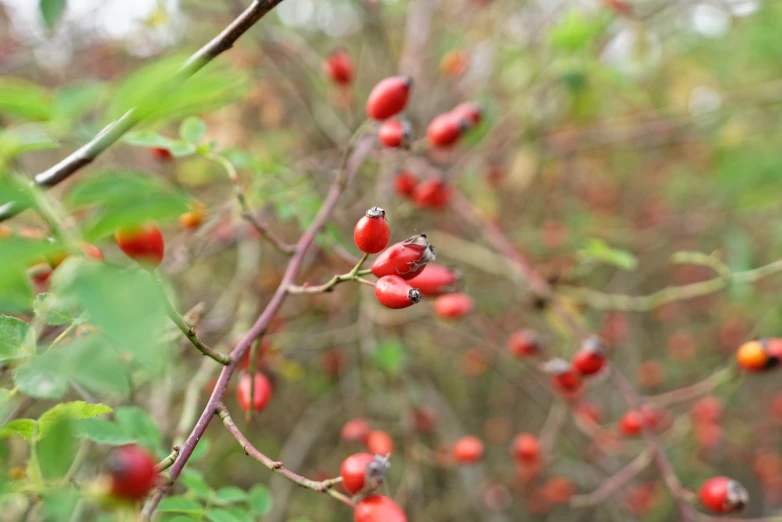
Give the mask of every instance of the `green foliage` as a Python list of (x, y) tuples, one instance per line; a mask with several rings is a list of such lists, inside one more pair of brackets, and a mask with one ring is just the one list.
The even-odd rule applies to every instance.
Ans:
[(39, 7), (43, 20), (47, 29), (52, 32), (67, 6), (67, 0), (40, 0)]
[(18, 358), (33, 351), (35, 347), (35, 340), (34, 333), (29, 324), (19, 319), (10, 316), (0, 315), (0, 361)]
[(549, 41), (554, 48), (561, 51), (569, 53), (585, 50), (588, 44), (599, 35), (603, 28), (603, 23), (599, 19), (593, 18), (587, 18), (581, 9), (575, 8), (571, 8), (549, 31)]
[(603, 241), (599, 239), (591, 239), (584, 248), (578, 251), (577, 255), (580, 262), (586, 264), (605, 264), (629, 271), (634, 270), (637, 266), (637, 260), (633, 254), (629, 252), (611, 247)]
[(36, 296), (33, 305), (33, 309), (37, 317), (50, 325), (55, 326), (69, 324), (75, 321), (75, 314), (70, 308), (68, 303), (49, 293), (41, 293)]
[(376, 366), (383, 371), (391, 375), (396, 375), (400, 373), (403, 367), (405, 359), (405, 354), (404, 345), (400, 339), (396, 337), (389, 337), (380, 341), (373, 353), (373, 359)]
[(157, 510), (163, 513), (185, 513), (195, 515), (201, 515), (204, 511), (203, 506), (195, 500), (186, 497), (178, 496), (171, 496), (162, 500)]
[(206, 134), (207, 128), (206, 124), (201, 118), (189, 117), (182, 122), (179, 131), (180, 138), (185, 141), (194, 144), (196, 144), (202, 140)]
[(33, 83), (19, 78), (3, 77), (0, 80), (0, 114), (6, 114), (23, 120), (42, 121), (49, 120), (53, 114), (53, 98), (50, 92), (44, 88)]
[(37, 124), (24, 124), (0, 130), (0, 167), (6, 165), (11, 159), (28, 153), (42, 150), (53, 149), (59, 147), (59, 143), (50, 136), (50, 135), (44, 128)]
[(135, 116), (149, 121), (178, 119), (213, 110), (239, 99), (247, 93), (248, 83), (245, 77), (223, 63), (210, 63), (189, 79), (183, 78), (179, 70), (186, 57), (182, 55), (168, 57), (145, 66), (137, 71), (118, 87), (109, 108), (109, 115), (113, 118), (118, 118), (130, 109), (135, 108)]
[(257, 484), (252, 487), (248, 493), (247, 501), (250, 511), (257, 516), (262, 516), (268, 514), (272, 508), (272, 498), (271, 493), (267, 487), (261, 484)]

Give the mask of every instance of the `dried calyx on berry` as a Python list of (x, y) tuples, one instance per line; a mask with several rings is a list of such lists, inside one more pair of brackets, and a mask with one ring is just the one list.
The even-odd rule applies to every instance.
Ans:
[(390, 453), (384, 456), (380, 455), (375, 455), (372, 461), (367, 466), (365, 472), (365, 480), (364, 493), (369, 493), (374, 491), (383, 484), (390, 468)]
[(747, 490), (736, 480), (730, 480), (727, 484), (727, 494), (725, 504), (725, 508), (726, 512), (735, 512), (744, 509), (749, 501), (749, 495)]
[(385, 210), (379, 207), (375, 206), (373, 207), (372, 207), (366, 211), (366, 216), (372, 218), (376, 218), (381, 217), (386, 220), (385, 214), (386, 216)]

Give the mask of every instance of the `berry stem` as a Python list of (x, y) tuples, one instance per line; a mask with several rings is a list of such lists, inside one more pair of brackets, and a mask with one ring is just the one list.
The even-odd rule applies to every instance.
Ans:
[(366, 275), (367, 272), (371, 274), (371, 270), (360, 270), (361, 267), (368, 258), (369, 254), (364, 253), (355, 266), (348, 273), (333, 276), (329, 281), (321, 285), (315, 286), (309, 286), (289, 285), (287, 291), (292, 294), (314, 294), (330, 292), (337, 284), (349, 281), (354, 281), (363, 284), (374, 286), (374, 282), (361, 278), (360, 275)]
[(171, 453), (164, 459), (155, 466), (155, 470), (159, 473), (168, 469), (174, 463), (178, 456), (180, 451), (180, 446), (174, 446)]
[(337, 484), (341, 481), (341, 477), (320, 481), (308, 479), (285, 468), (281, 462), (275, 461), (259, 451), (250, 442), (241, 432), (236, 425), (225, 406), (220, 402), (215, 405), (215, 413), (221, 420), (228, 431), (241, 446), (245, 453), (259, 462), (271, 471), (280, 475), (293, 483), (320, 493), (325, 493), (353, 508), (353, 502), (346, 496), (332, 489)]
[(242, 218), (252, 225), (260, 235), (270, 243), (281, 253), (289, 255), (293, 254), (294, 249), (294, 245), (287, 244), (269, 229), (268, 225), (258, 220), (254, 215), (249, 207), (241, 180), (235, 167), (231, 161), (219, 154), (210, 154), (207, 157), (221, 165), (226, 171), (233, 185), (236, 198), (242, 212)]
[(198, 338), (195, 327), (187, 324), (182, 316), (176, 311), (168, 297), (166, 292), (165, 287), (160, 279), (155, 280), (160, 287), (160, 292), (167, 315), (169, 318), (198, 350), (204, 355), (209, 357), (223, 365), (227, 365), (232, 363), (230, 356), (221, 353), (214, 350), (205, 344)]

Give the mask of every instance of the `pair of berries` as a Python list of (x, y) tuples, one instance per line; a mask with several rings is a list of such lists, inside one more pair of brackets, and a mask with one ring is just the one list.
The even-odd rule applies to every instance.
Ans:
[(478, 437), (472, 436), (464, 436), (455, 442), (451, 449), (451, 455), (455, 462), (467, 464), (476, 463), (482, 459), (484, 452), (484, 446), (482, 442)]
[(437, 116), (430, 123), (427, 129), (427, 138), (429, 145), (433, 148), (445, 148), (454, 145), (461, 137), (466, 132), (481, 121), (482, 111), (477, 105), (468, 102), (459, 105), (449, 112)]
[(427, 264), (435, 259), (435, 252), (433, 247), (428, 241), (425, 234), (420, 234), (393, 245), (382, 252), (376, 259), (371, 268), (372, 273), (379, 278), (375, 285), (375, 295), (379, 302), (388, 308), (395, 309), (405, 308), (420, 301), (421, 297), (421, 292), (410, 284), (409, 280), (422, 273)]
[(738, 364), (746, 370), (753, 372), (757, 372), (772, 368), (778, 365), (782, 356), (782, 338), (769, 338), (746, 342), (739, 347), (736, 354)]
[[(258, 372), (253, 375), (247, 374), (242, 375), (237, 386), (237, 400), (241, 409), (247, 413), (251, 407), (255, 411), (260, 411), (264, 409), (272, 397), (273, 391), (273, 387), (269, 379), (262, 373)], [(253, 384), (254, 380), (254, 391), (252, 390)]]
[(452, 189), (443, 179), (438, 177), (430, 178), (419, 183), (417, 178), (413, 174), (403, 171), (398, 173), (395, 179), (395, 189), (398, 194), (403, 197), (412, 199), (415, 204), (420, 208), (434, 210), (439, 210), (445, 207), (450, 201), (452, 194)]
[(360, 493), (365, 495), (374, 491), (381, 486), (385, 479), (388, 470), (390, 466), (387, 455), (385, 456), (378, 454), (373, 455), (369, 453), (357, 453), (346, 458), (343, 462), (340, 469), (340, 475), (344, 489), (353, 496)]
[(155, 467), (155, 462), (152, 457), (147, 451), (136, 445), (127, 445), (113, 451), (108, 460), (108, 468), (110, 475), (110, 492), (115, 498), (130, 501), (138, 501), (144, 498), (155, 485), (159, 475)]
[[(573, 357), (571, 363), (559, 358), (548, 361), (544, 366), (544, 371), (552, 375), (552, 383), (554, 387), (567, 395), (576, 394), (581, 390), (582, 377), (587, 377), (598, 373), (604, 368), (606, 361), (604, 345), (598, 337), (590, 336), (583, 341), (580, 349)], [(528, 347), (520, 343), (523, 339), (515, 339), (514, 342), (518, 344), (511, 347), (523, 354)]]
[(380, 430), (373, 430), (369, 422), (362, 418), (358, 418), (347, 422), (343, 427), (340, 435), (343, 440), (350, 443), (358, 443), (364, 445), (372, 454), (379, 455), (387, 455), (393, 453), (394, 449), (394, 442), (390, 435), (384, 431)]

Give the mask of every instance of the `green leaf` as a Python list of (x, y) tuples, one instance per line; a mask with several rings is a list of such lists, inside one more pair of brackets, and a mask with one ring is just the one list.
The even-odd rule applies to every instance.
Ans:
[(388, 374), (397, 375), (401, 370), (404, 364), (405, 358), (405, 353), (404, 346), (400, 339), (395, 337), (392, 337), (384, 339), (377, 345), (373, 354), (373, 359), (377, 367)]
[(182, 119), (188, 116), (211, 111), (241, 98), (248, 92), (249, 82), (246, 75), (235, 70), (225, 63), (212, 62), (188, 79), (178, 72), (181, 65), (187, 58), (183, 54), (148, 64), (133, 74), (116, 90), (115, 97), (109, 107), (109, 116), (117, 118), (133, 107), (137, 116), (152, 121)]
[(45, 320), (47, 324), (54, 326), (68, 324), (74, 321), (74, 316), (65, 303), (54, 295), (49, 293), (42, 293), (37, 295), (33, 304), (33, 308), (36, 316), (40, 319)]
[(66, 0), (40, 0), (39, 7), (44, 23), (48, 31), (52, 31), (57, 24), (66, 7)]
[(195, 471), (189, 471), (188, 473), (181, 476), (179, 482), (187, 488), (190, 493), (204, 500), (210, 500), (212, 496), (212, 492), (210, 487), (199, 473)]
[(58, 399), (62, 398), (67, 390), (68, 384), (68, 380), (55, 369), (45, 367), (40, 364), (41, 357), (37, 357), (27, 364), (18, 367), (14, 370), (13, 375), (14, 384), (18, 387), (21, 392), (28, 396), (40, 399)]
[(237, 516), (232, 512), (226, 509), (217, 508), (209, 511), (206, 514), (207, 519), (211, 522), (246, 522), (246, 519), (242, 519)]
[(271, 511), (272, 505), (272, 497), (268, 488), (261, 484), (257, 484), (249, 490), (247, 502), (250, 509), (254, 515), (265, 515)]
[(189, 117), (182, 122), (179, 131), (179, 135), (181, 139), (192, 144), (196, 144), (202, 140), (206, 133), (207, 129), (207, 125), (202, 119), (195, 117)]
[(99, 83), (89, 83), (81, 85), (74, 85), (62, 87), (57, 90), (55, 94), (54, 111), (54, 119), (76, 121), (103, 100), (107, 91), (106, 85)]
[(173, 518), (172, 517), (169, 521), (168, 519), (167, 522), (195, 522), (195, 520), (189, 517), (183, 516), (177, 516)]
[(78, 384), (95, 393), (123, 397), (127, 396), (131, 387), (129, 371), (125, 362), (117, 351), (111, 345), (104, 336), (94, 332), (90, 337), (78, 338), (54, 351), (62, 354), (61, 365), (62, 373)]
[(148, 359), (150, 355), (162, 356), (158, 349), (163, 333), (168, 325), (165, 309), (157, 283), (149, 273), (140, 269), (123, 270), (106, 264), (96, 263), (84, 259), (68, 258), (52, 276), (52, 287), (54, 292), (66, 298), (73, 298), (87, 314), (90, 321), (94, 325), (119, 347), (144, 359)]
[(60, 144), (49, 136), (45, 130), (36, 124), (26, 124), (2, 130), (0, 130), (0, 165), (5, 164), (10, 160), (16, 157), (30, 152), (58, 148)]
[(182, 513), (199, 514), (203, 513), (204, 509), (202, 505), (195, 500), (180, 496), (175, 497), (165, 497), (160, 503), (157, 510), (161, 512), (169, 512)]
[(69, 522), (80, 497), (80, 493), (75, 487), (67, 486), (62, 489), (51, 490), (46, 493), (43, 500), (43, 507), (44, 519), (48, 522)]
[(0, 361), (18, 358), (19, 357), (33, 352), (35, 347), (35, 334), (29, 324), (19, 319), (10, 316), (0, 315)]
[(193, 144), (177, 140), (171, 143), (169, 150), (174, 157), (179, 158), (188, 156), (194, 154), (198, 148)]
[(632, 253), (610, 247), (604, 241), (597, 239), (591, 239), (586, 247), (577, 252), (577, 257), (580, 263), (604, 263), (627, 271), (634, 270), (637, 265), (637, 260)]
[(76, 420), (85, 419), (95, 417), (109, 413), (113, 411), (111, 407), (101, 404), (92, 404), (82, 401), (73, 401), (75, 402), (60, 403), (47, 411), (41, 415), (38, 421), (39, 426), (38, 433), (39, 440), (47, 436), (54, 425), (63, 419)]
[(5, 77), (0, 77), (0, 113), (5, 113), (25, 120), (40, 121), (49, 120), (52, 115), (52, 96), (48, 90), (34, 83), (19, 78)]
[(104, 444), (112, 446), (119, 446), (136, 442), (135, 438), (126, 433), (124, 429), (108, 419), (91, 418), (78, 421), (74, 423), (74, 431), (76, 436), (90, 440), (100, 444)]
[(170, 138), (153, 131), (145, 130), (127, 133), (123, 138), (123, 141), (131, 145), (146, 148), (157, 147), (166, 149), (170, 149), (173, 142)]
[(198, 442), (191, 455), (189, 461), (192, 462), (196, 461), (203, 457), (208, 451), (211, 445), (211, 440), (203, 436)]
[(24, 270), (14, 266), (5, 266), (0, 272), (0, 312), (7, 312), (16, 313), (28, 310), (33, 297), (33, 291), (31, 283)]
[(598, 36), (602, 28), (602, 25), (599, 20), (586, 18), (581, 10), (577, 8), (572, 8), (566, 13), (558, 23), (551, 28), (548, 35), (551, 45), (555, 48), (564, 51), (571, 52), (580, 50), (586, 48), (589, 42)]
[(70, 467), (78, 451), (79, 441), (74, 435), (71, 422), (68, 418), (60, 417), (48, 428), (47, 436), (36, 443), (36, 449), (39, 463), (44, 478), (55, 479), (64, 476)]
[(119, 426), (136, 439), (141, 444), (152, 450), (157, 450), (161, 445), (161, 438), (160, 431), (151, 418), (144, 410), (134, 406), (118, 408), (115, 413), (115, 418)]
[[(29, 208), (33, 206), (33, 201), (31, 197), (31, 191), (36, 188), (26, 186), (26, 182), (22, 181), (18, 176), (10, 175), (3, 175), (0, 172), (0, 201), (12, 203), (21, 209)], [(15, 243), (19, 243), (21, 238), (4, 239), (2, 243), (7, 248)], [(2, 259), (8, 259), (15, 260), (14, 258), (11, 257)]]
[(0, 428), (0, 438), (3, 438), (11, 436), (19, 436), (28, 441), (32, 439), (35, 428), (35, 420), (31, 419), (16, 419), (6, 424)]
[(246, 492), (238, 487), (230, 486), (221, 488), (215, 492), (215, 502), (219, 504), (229, 504), (244, 501), (248, 496)]
[(66, 194), (65, 200), (71, 209), (76, 209), (96, 205), (110, 206), (141, 201), (149, 197), (163, 195), (175, 195), (184, 196), (182, 192), (173, 188), (160, 179), (140, 172), (120, 172), (110, 171), (89, 179), (82, 181)]

